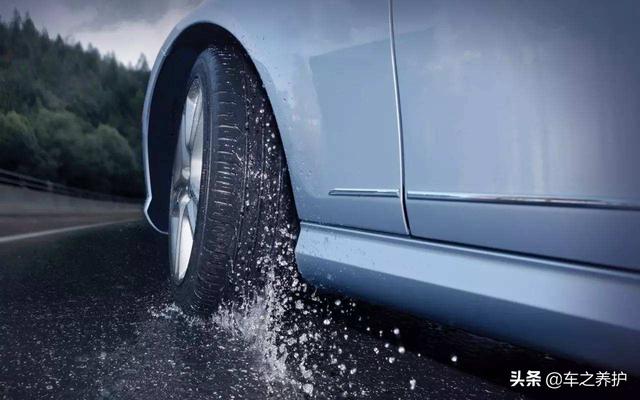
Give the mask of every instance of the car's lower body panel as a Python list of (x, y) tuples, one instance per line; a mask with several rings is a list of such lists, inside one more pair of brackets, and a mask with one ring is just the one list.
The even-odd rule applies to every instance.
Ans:
[(577, 262), (640, 270), (640, 213), (634, 204), (632, 209), (613, 204), (609, 208), (606, 202), (592, 204), (570, 203), (567, 199), (555, 203), (554, 198), (530, 197), (526, 200), (504, 200), (489, 202), (482, 198), (445, 196), (428, 196), (420, 198), (410, 193), (406, 205), (412, 234), (418, 237), (523, 253), (534, 253), (539, 256), (570, 260)]
[(490, 251), (455, 246), (402, 237), (306, 223), (302, 223), (296, 254), (300, 272), (311, 283), (405, 310), (423, 316), (498, 338), (580, 360), (640, 371), (640, 274), (599, 268)]

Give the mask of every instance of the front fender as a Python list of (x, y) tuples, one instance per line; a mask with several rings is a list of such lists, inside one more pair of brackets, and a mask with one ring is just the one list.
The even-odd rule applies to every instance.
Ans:
[[(249, 0), (223, 1), (206, 1), (181, 21), (171, 33), (162, 48), (152, 70), (146, 97), (143, 118), (144, 161), (148, 195), (144, 211), (156, 229), (166, 232), (170, 170), (172, 162), (172, 116), (179, 107), (186, 74), (199, 51), (214, 43), (232, 41), (245, 49), (257, 69), (273, 108), (287, 159), (297, 209), (301, 220), (404, 234), (408, 233), (403, 212), (401, 155), (391, 51), (389, 0), (363, 0), (318, 2), (294, 0), (270, 3)], [(366, 189), (398, 194), (386, 197), (334, 196), (328, 194), (337, 188)]]

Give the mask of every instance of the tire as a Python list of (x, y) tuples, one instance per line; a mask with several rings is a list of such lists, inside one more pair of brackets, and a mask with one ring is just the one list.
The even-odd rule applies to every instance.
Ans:
[[(201, 89), (202, 125), (202, 166), (196, 219), (191, 250), (187, 268), (182, 279), (173, 272), (173, 289), (175, 300), (184, 311), (205, 314), (214, 311), (223, 304), (242, 302), (252, 293), (260, 293), (267, 284), (288, 285), (287, 280), (296, 274), (294, 248), (299, 226), (283, 148), (269, 101), (252, 64), (244, 52), (232, 46), (209, 47), (199, 55), (191, 71), (185, 95), (187, 99), (194, 84)], [(171, 209), (175, 210), (174, 191), (172, 183)], [(177, 231), (171, 230), (170, 236)]]

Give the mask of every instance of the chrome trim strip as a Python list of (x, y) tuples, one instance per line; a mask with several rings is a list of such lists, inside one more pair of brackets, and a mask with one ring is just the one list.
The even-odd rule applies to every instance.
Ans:
[(345, 196), (368, 197), (387, 197), (396, 198), (400, 197), (399, 190), (397, 189), (370, 189), (348, 188), (336, 188), (329, 191), (329, 196)]
[(399, 196), (402, 209), (403, 222), (406, 234), (410, 233), (406, 203), (405, 166), (404, 153), (402, 115), (401, 111), (399, 87), (396, 56), (395, 32), (393, 10), (393, 0), (389, 0), (389, 22), (390, 44), (391, 62), (393, 75), (394, 93), (396, 112), (396, 121), (398, 138), (400, 169), (400, 185), (401, 195)]
[(640, 211), (640, 204), (636, 204), (622, 201), (610, 200), (564, 198), (533, 196), (509, 195), (485, 194), (461, 193), (427, 192), (419, 191), (407, 191), (407, 199), (434, 201), (480, 203), (520, 205), (583, 208), (610, 209)]

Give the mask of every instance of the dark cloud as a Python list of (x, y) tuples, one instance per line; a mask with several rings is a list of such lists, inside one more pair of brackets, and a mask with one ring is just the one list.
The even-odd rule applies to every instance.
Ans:
[(93, 18), (83, 24), (80, 28), (89, 28), (95, 30), (109, 27), (118, 24), (140, 21), (148, 23), (152, 23), (163, 17), (172, 10), (177, 9), (189, 9), (193, 8), (202, 2), (202, 0), (60, 0), (73, 9), (83, 12), (87, 11), (91, 13), (95, 13)]
[(64, 38), (73, 42), (79, 41), (85, 45), (91, 43), (103, 53), (114, 52), (119, 60), (125, 63), (135, 64), (140, 54), (145, 54), (149, 62), (153, 61), (162, 42), (175, 23), (189, 11), (196, 7), (203, 0), (0, 0), (0, 16), (5, 21), (10, 19), (15, 8), (23, 14), (29, 13), (38, 29), (45, 29), (52, 35), (60, 35)]

